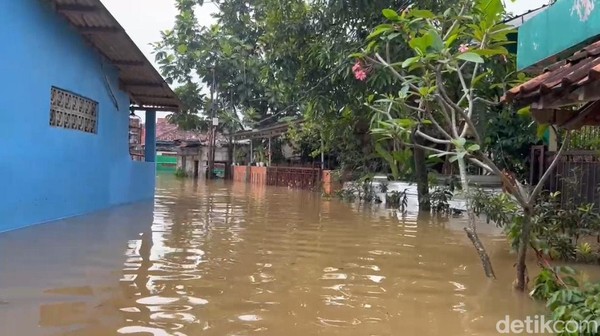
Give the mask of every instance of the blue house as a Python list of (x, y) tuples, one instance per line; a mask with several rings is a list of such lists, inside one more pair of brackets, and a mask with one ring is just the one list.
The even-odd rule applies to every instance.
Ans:
[[(3, 24), (0, 36), (4, 49), (0, 64), (0, 72), (3, 76), (0, 133), (3, 144), (0, 165), (1, 186), (0, 201), (0, 232), (87, 213), (118, 205), (153, 199), (155, 183), (155, 129), (156, 111), (177, 111), (181, 102), (119, 24), (99, 0), (0, 0), (0, 20)], [(128, 135), (130, 110), (146, 112), (146, 128), (145, 161), (133, 161), (130, 157)]]

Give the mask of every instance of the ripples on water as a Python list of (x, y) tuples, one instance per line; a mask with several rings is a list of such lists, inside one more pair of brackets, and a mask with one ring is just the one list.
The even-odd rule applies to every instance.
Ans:
[[(142, 215), (144, 209), (128, 208), (12, 233), (0, 239), (6, 250), (19, 251), (18, 241), (40, 241), (38, 252), (15, 257), (4, 265), (13, 276), (0, 273), (0, 298), (10, 302), (0, 306), (0, 335), (10, 335), (13, 330), (30, 330), (25, 335), (371, 335), (495, 335), (495, 322), (508, 314), (523, 316), (541, 309), (511, 293), (512, 256), (508, 255), (504, 240), (491, 235), (484, 239), (500, 277), (495, 283), (485, 280), (476, 255), (461, 229), (464, 223), (394, 213), (383, 209), (365, 208), (322, 199), (314, 193), (219, 182), (207, 185), (203, 182), (181, 181), (165, 176), (159, 178), (153, 216)], [(32, 315), (18, 327), (13, 319), (23, 313)], [(18, 287), (20, 276), (29, 278)]]

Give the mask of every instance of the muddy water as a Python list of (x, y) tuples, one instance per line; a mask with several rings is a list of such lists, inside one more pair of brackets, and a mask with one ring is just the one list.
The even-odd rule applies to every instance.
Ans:
[(410, 213), (403, 216), (381, 209), (363, 209), (333, 200), (324, 200), (312, 193), (275, 188), (260, 188), (241, 184), (182, 182), (168, 176), (160, 176), (155, 204), (138, 204), (96, 214), (0, 235), (0, 335), (189, 335), (496, 335), (495, 323), (507, 314), (517, 318), (543, 311), (542, 307), (511, 292), (513, 257), (508, 254), (505, 241), (492, 228), (482, 227), (484, 238), (499, 276), (497, 281), (485, 281), (478, 260), (463, 232), (461, 219), (438, 220)]

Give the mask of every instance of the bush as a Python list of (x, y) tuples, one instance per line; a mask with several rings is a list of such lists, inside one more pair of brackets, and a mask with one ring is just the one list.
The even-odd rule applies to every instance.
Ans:
[(388, 193), (386, 193), (386, 206), (392, 208), (399, 209), (403, 212), (405, 212), (407, 208), (408, 204), (408, 198), (407, 196), (406, 191), (393, 191)]
[(449, 215), (451, 211), (450, 205), (449, 203), (452, 199), (454, 195), (452, 186), (448, 187), (436, 187), (433, 192), (429, 193), (429, 201), (431, 205), (431, 211), (435, 214), (445, 215)]
[(574, 270), (568, 267), (557, 267), (555, 268), (545, 268), (535, 280), (535, 286), (530, 295), (536, 299), (546, 301), (546, 307), (550, 310), (552, 320), (565, 322), (572, 321), (583, 327), (589, 326), (594, 328), (581, 330), (577, 333), (571, 334), (563, 332), (558, 335), (599, 335), (595, 327), (600, 326), (600, 283), (587, 283), (581, 287), (574, 277), (576, 273)]
[(175, 176), (178, 178), (184, 178), (188, 176), (186, 172), (183, 169), (179, 168), (175, 171)]
[[(599, 252), (588, 242), (582, 242), (581, 240), (595, 238), (600, 235), (600, 216), (591, 204), (576, 206), (574, 201), (560, 202), (560, 192), (550, 193), (546, 192), (539, 197), (532, 216), (532, 242), (534, 247), (550, 258), (566, 261), (593, 262), (599, 260)], [(481, 190), (477, 190), (471, 197), (476, 215), (485, 215), (488, 223), (493, 222), (499, 227), (504, 228), (513, 249), (517, 249), (523, 217), (522, 211), (514, 199), (506, 194), (492, 195)]]

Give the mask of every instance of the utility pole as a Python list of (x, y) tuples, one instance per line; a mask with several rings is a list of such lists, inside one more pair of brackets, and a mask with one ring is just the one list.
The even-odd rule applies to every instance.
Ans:
[(215, 116), (215, 68), (213, 65), (212, 72), (211, 99), (210, 117), (209, 120), (210, 124), (209, 139), (209, 144), (207, 156), (208, 156), (208, 170), (207, 179), (213, 179), (214, 163), (214, 145), (215, 131), (216, 127), (214, 124), (213, 120)]

